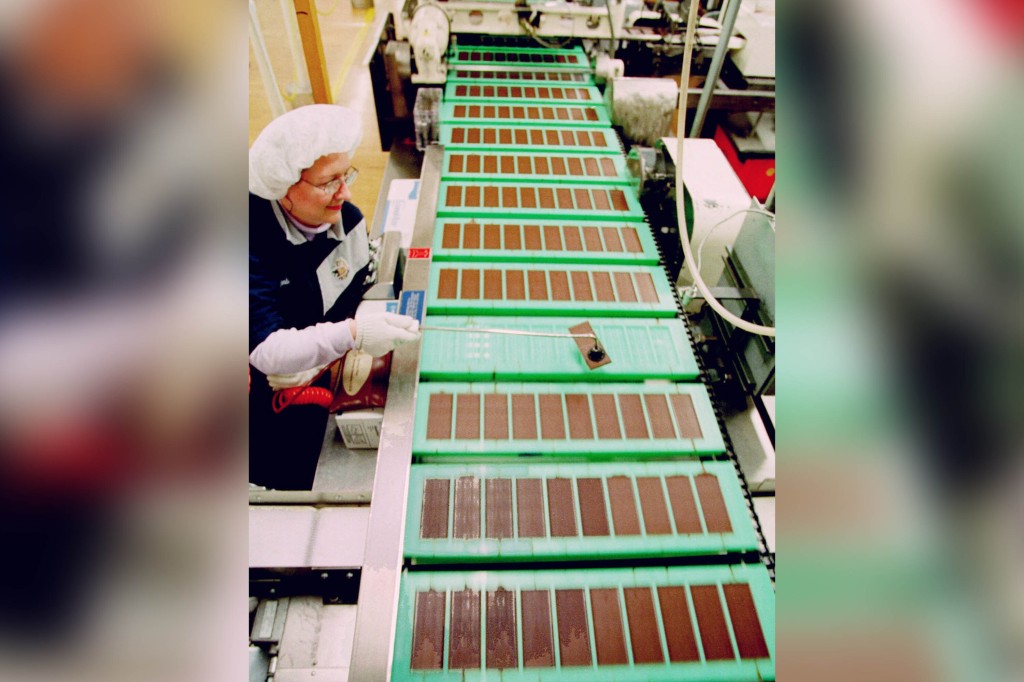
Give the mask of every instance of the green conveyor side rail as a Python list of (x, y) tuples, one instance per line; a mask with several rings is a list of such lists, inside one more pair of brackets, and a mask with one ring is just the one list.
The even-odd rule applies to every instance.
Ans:
[(432, 258), (436, 262), (480, 262), (571, 263), (605, 265), (657, 265), (659, 257), (649, 225), (637, 223), (587, 221), (581, 220), (537, 221), (526, 219), (495, 219), (481, 222), (471, 219), (443, 218), (435, 224)]
[(521, 84), (499, 83), (454, 83), (448, 82), (444, 92), (444, 102), (502, 102), (558, 104), (583, 104), (600, 105), (604, 103), (601, 92), (593, 85), (563, 84), (539, 84), (529, 83)]
[(455, 45), (449, 50), (448, 61), (449, 68), (464, 67), (502, 67), (513, 69), (541, 67), (545, 70), (559, 70), (563, 69), (590, 70), (591, 66), (589, 59), (580, 47), (565, 49), (531, 48), (515, 48), (460, 46)]
[(634, 460), (647, 457), (720, 455), (726, 450), (707, 390), (702, 384), (670, 383), (520, 383), (488, 382), (470, 383), (426, 382), (419, 385), (413, 439), (413, 454), (422, 457), (433, 456), (486, 457), (531, 456)]
[(609, 126), (611, 122), (606, 108), (602, 104), (587, 105), (556, 103), (524, 103), (504, 101), (495, 103), (463, 102), (444, 102), (441, 107), (441, 120), (446, 123), (469, 125), (473, 126), (483, 124), (502, 124), (512, 126), (571, 127)]
[(758, 551), (758, 543), (738, 478), (731, 462), (660, 462), (656, 463), (424, 465), (412, 466), (404, 555), (419, 563), (516, 562), (664, 557)]
[(530, 153), (561, 152), (600, 153), (622, 155), (622, 145), (612, 128), (602, 127), (578, 128), (561, 128), (537, 126), (520, 126), (504, 124), (468, 124), (443, 121), (441, 125), (440, 142), (448, 150), (494, 151), (498, 149), (520, 149)]
[(563, 70), (505, 69), (496, 69), (490, 68), (484, 69), (461, 66), (449, 69), (447, 76), (447, 83), (468, 83), (472, 84), (497, 83), (520, 83), (575, 84), (590, 85), (595, 82), (592, 74), (587, 72)]
[(437, 209), (437, 217), (502, 218), (516, 216), (556, 220), (571, 215), (580, 219), (617, 220), (643, 222), (646, 218), (640, 203), (631, 187), (559, 183), (502, 183), (441, 180)]
[(431, 268), (427, 312), (433, 314), (456, 315), (520, 315), (622, 317), (675, 317), (677, 310), (671, 286), (663, 269), (649, 266), (592, 266), (569, 264), (541, 264), (439, 263)]
[(590, 682), (769, 681), (775, 679), (775, 595), (765, 567), (758, 565), (519, 571), (414, 571), (402, 575), (396, 626), (392, 681), (407, 681), (500, 679), (504, 682), (549, 682), (586, 680)]
[[(614, 318), (454, 317), (428, 315), (424, 321), (427, 326), (451, 327), (468, 330), (464, 332), (424, 330), (421, 348), (420, 380), (443, 381), (571, 381), (577, 382), (640, 381), (648, 379), (694, 381), (700, 374), (688, 340), (683, 321), (673, 318), (650, 319)], [(473, 332), (472, 329), (503, 329), (566, 334), (571, 327), (588, 321), (613, 362), (590, 370), (574, 339)]]
[(490, 152), (466, 152), (458, 150), (446, 151), (442, 163), (442, 179), (454, 181), (540, 182), (585, 182), (592, 185), (628, 185), (634, 182), (629, 174), (623, 157), (597, 153), (583, 154), (578, 153), (548, 154), (541, 155), (497, 149)]

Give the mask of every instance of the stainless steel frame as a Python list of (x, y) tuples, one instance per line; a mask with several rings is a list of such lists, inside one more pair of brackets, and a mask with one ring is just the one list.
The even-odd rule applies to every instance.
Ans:
[[(419, 366), (420, 343), (403, 345), (394, 351), (388, 397), (383, 419), (380, 445), (372, 493), (365, 554), (358, 600), (358, 607), (350, 675), (351, 680), (389, 680), (397, 610), (400, 573), (402, 565), (404, 533)], [(420, 196), (412, 242), (412, 248), (431, 247), (437, 207), (443, 149), (435, 144), (426, 150), (422, 170)], [(403, 287), (407, 290), (426, 290), (429, 280), (429, 259), (413, 259), (406, 262)]]
[(742, 0), (731, 0), (726, 7), (725, 15), (722, 21), (721, 37), (713, 55), (711, 64), (700, 97), (689, 134), (690, 137), (699, 137), (709, 108), (712, 95), (716, 88), (728, 48), (728, 43), (732, 36), (736, 20)]

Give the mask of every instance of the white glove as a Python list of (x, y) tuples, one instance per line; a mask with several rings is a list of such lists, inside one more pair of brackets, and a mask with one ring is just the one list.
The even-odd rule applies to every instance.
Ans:
[(376, 357), (384, 355), (401, 344), (418, 340), (420, 336), (418, 320), (412, 317), (386, 312), (368, 314), (356, 320), (355, 348)]
[(289, 374), (268, 374), (267, 379), (270, 386), (275, 392), (284, 388), (288, 388), (306, 385), (316, 377), (327, 365), (321, 365), (311, 369)]

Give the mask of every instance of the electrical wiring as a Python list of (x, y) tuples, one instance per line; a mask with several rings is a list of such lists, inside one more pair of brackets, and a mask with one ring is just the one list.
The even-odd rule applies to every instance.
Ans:
[(702, 269), (702, 255), (705, 244), (710, 236), (717, 228), (739, 215), (747, 213), (754, 213), (764, 215), (768, 217), (774, 221), (774, 214), (766, 210), (760, 209), (748, 208), (738, 210), (727, 217), (721, 220), (709, 229), (702, 238), (698, 246), (696, 253), (696, 268), (699, 273)]
[(275, 413), (280, 413), (287, 407), (291, 405), (316, 405), (327, 409), (333, 401), (334, 397), (330, 390), (320, 387), (303, 386), (283, 389), (274, 392), (272, 399), (272, 407)]
[(616, 51), (616, 39), (614, 29), (614, 23), (611, 8), (611, 4), (612, 0), (606, 0), (606, 10), (608, 18), (611, 48), (610, 58), (614, 59)]
[(697, 269), (687, 232), (684, 206), (683, 161), (688, 83), (696, 21), (697, 0), (691, 0), (687, 25), (683, 62), (680, 81), (679, 112), (677, 130), (677, 151), (675, 181), (677, 204), (677, 219), (680, 226), (679, 234), (685, 262), (696, 288), (709, 306), (723, 318), (738, 328), (759, 335), (774, 337), (776, 331), (774, 327), (755, 324), (743, 319), (726, 309), (718, 299), (713, 296)]
[(572, 38), (568, 37), (558, 44), (544, 39), (536, 32), (536, 28), (526, 19), (520, 18), (519, 22), (524, 31), (540, 45), (548, 49), (560, 49), (564, 48), (571, 42)]
[(341, 362), (341, 358), (330, 363), (326, 366), (304, 386), (284, 388), (274, 392), (272, 399), (272, 408), (275, 413), (279, 413), (291, 405), (317, 405), (328, 409), (334, 400), (333, 392), (327, 388), (311, 385), (326, 373), (330, 371)]

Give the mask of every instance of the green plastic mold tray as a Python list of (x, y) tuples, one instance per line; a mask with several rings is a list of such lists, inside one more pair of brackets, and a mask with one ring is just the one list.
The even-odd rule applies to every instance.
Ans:
[(610, 119), (604, 105), (583, 105), (545, 102), (538, 104), (513, 102), (481, 103), (445, 102), (441, 108), (441, 120), (446, 123), (469, 125), (489, 124), (494, 123), (515, 126), (540, 126), (575, 127), (610, 126)]
[(631, 184), (632, 180), (627, 171), (625, 159), (621, 155), (567, 153), (542, 155), (499, 149), (489, 152), (469, 152), (458, 150), (445, 151), (442, 165), (442, 178), (449, 180), (532, 182), (537, 181), (562, 182), (567, 181), (584, 182), (594, 185), (620, 185)]
[(725, 447), (706, 388), (700, 384), (659, 382), (639, 383), (523, 383), (487, 382), (471, 383), (421, 382), (418, 389), (412, 453), (419, 456), (440, 455), (479, 458), (493, 456), (528, 456), (636, 459), (648, 456), (699, 456), (725, 453)]
[(533, 221), (522, 219), (505, 219), (480, 222), (464, 219), (447, 218), (438, 220), (435, 225), (432, 257), (434, 262), (505, 262), (657, 265), (659, 261), (657, 249), (648, 225), (633, 222), (565, 221)]
[(627, 186), (617, 186), (557, 183), (558, 184), (476, 182), (443, 180), (440, 186), (437, 209), (437, 217), (460, 217), (475, 218), (523, 216), (562, 219), (569, 215), (581, 219), (645, 221), (644, 212), (632, 188)]
[(533, 153), (561, 152), (604, 153), (622, 155), (622, 145), (612, 128), (602, 127), (578, 128), (560, 128), (536, 126), (524, 126), (493, 124), (470, 124), (442, 122), (440, 140), (447, 150), (461, 149), (465, 150), (494, 151), (499, 148), (520, 149)]
[(648, 266), (592, 266), (569, 264), (533, 264), (438, 263), (431, 267), (427, 311), (432, 314), (461, 315), (542, 315), (546, 316), (591, 315), (598, 317), (676, 317), (677, 310), (671, 286), (662, 268)]
[(444, 92), (444, 102), (501, 102), (559, 104), (582, 104), (603, 105), (603, 99), (600, 91), (594, 85), (563, 84), (507, 83), (454, 83), (448, 82)]
[(443, 680), (501, 680), (505, 682), (554, 682), (558, 681), (619, 682), (755, 682), (775, 680), (775, 593), (766, 569), (760, 565), (586, 569), (567, 571), (409, 571), (402, 575), (397, 617), (392, 678), (395, 682)]
[(533, 83), (556, 84), (582, 84), (587, 85), (595, 83), (591, 73), (586, 72), (562, 70), (538, 70), (528, 69), (504, 70), (484, 69), (469, 67), (449, 68), (447, 76), (447, 83)]
[(663, 557), (757, 551), (758, 543), (740, 483), (731, 462), (659, 462), (655, 463), (431, 465), (412, 466), (404, 555), (422, 563), (502, 562)]
[[(640, 381), (648, 379), (691, 381), (698, 377), (699, 370), (688, 340), (683, 322), (674, 318), (651, 319), (617, 318), (453, 317), (427, 315), (424, 325), (465, 329), (465, 332), (425, 330), (421, 346), (420, 379), (436, 381)], [(504, 329), (542, 333), (568, 333), (570, 328), (588, 321), (612, 362), (592, 369), (587, 364), (574, 339), (515, 335), (471, 331), (475, 329)]]
[(590, 60), (580, 47), (567, 49), (526, 48), (477, 47), (470, 46), (453, 46), (448, 55), (449, 68), (495, 66), (518, 70), (524, 68), (541, 68), (545, 70), (575, 69), (587, 71), (591, 70)]

